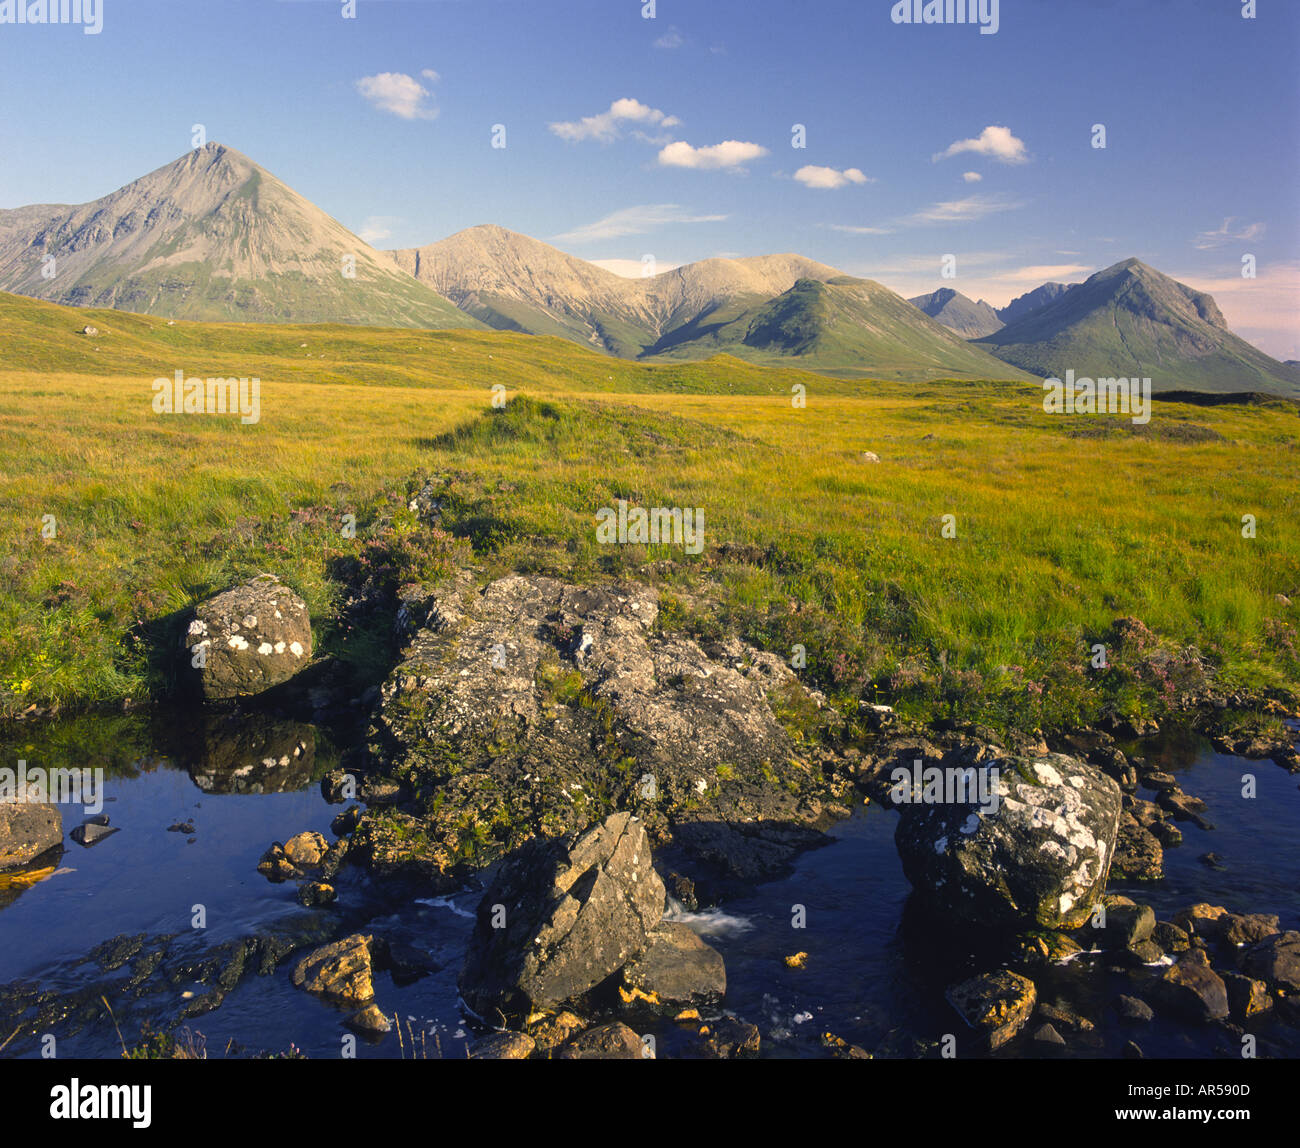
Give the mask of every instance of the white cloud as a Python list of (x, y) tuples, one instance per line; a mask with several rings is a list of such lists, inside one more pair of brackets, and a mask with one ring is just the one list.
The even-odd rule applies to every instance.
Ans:
[(982, 219), (992, 214), (1018, 208), (1023, 204), (988, 196), (976, 195), (957, 200), (938, 202), (899, 221), (903, 224), (931, 224), (968, 222)]
[[(357, 91), (376, 108), (407, 120), (436, 118), (439, 109), (433, 105), (431, 92), (414, 77), (401, 73), (386, 72), (356, 80)], [(432, 82), (436, 82), (438, 74), (430, 69), (426, 69), (420, 74)]]
[(1233, 228), (1237, 217), (1227, 217), (1219, 229), (1198, 233), (1192, 245), (1199, 250), (1206, 250), (1218, 247), (1230, 242), (1247, 242), (1261, 237), (1265, 231), (1265, 224), (1255, 223), (1242, 227)]
[(983, 178), (980, 173), (972, 171), (968, 171), (963, 173), (962, 177), (965, 182), (970, 183), (980, 182)]
[(806, 165), (795, 172), (793, 179), (810, 188), (827, 190), (841, 188), (851, 183), (860, 184), (872, 182), (859, 168), (848, 168), (840, 171), (830, 167), (811, 165)]
[[(642, 260), (630, 259), (604, 259), (602, 260), (588, 260), (593, 264), (624, 278), (635, 279), (645, 278), (645, 265)], [(673, 270), (682, 265), (675, 263), (656, 262), (653, 266), (655, 274), (661, 274)]]
[(659, 204), (634, 206), (616, 211), (594, 222), (580, 226), (555, 237), (557, 241), (580, 243), (648, 233), (668, 225), (720, 222), (728, 218), (727, 214), (693, 214), (677, 204)]
[(668, 128), (680, 125), (679, 119), (631, 98), (623, 98), (614, 101), (607, 111), (572, 122), (556, 122), (548, 125), (551, 132), (563, 139), (575, 142), (594, 140), (608, 143), (621, 137), (623, 125), (636, 124), (662, 128)]
[(987, 156), (1004, 163), (1015, 164), (1028, 162), (1028, 156), (1024, 142), (1014, 136), (1008, 127), (1002, 126), (986, 126), (978, 137), (955, 142), (932, 158), (936, 161), (964, 153), (972, 153)]
[(685, 42), (684, 38), (675, 26), (670, 26), (669, 31), (657, 39), (653, 42), (654, 46), (661, 49), (672, 50), (682, 47)]
[(683, 141), (672, 142), (659, 151), (658, 160), (660, 165), (697, 169), (720, 169), (743, 170), (743, 165), (768, 154), (768, 149), (751, 142), (728, 140), (718, 144), (697, 148)]

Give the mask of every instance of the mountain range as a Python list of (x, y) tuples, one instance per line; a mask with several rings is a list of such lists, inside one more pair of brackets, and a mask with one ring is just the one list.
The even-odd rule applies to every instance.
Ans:
[(879, 283), (794, 254), (705, 260), (637, 279), (624, 278), (535, 239), (492, 225), (473, 227), (425, 247), (379, 252), (242, 153), (212, 142), (102, 198), (80, 206), (40, 205), (0, 211), (0, 289), (64, 304), (201, 320), (282, 323), (340, 322), (382, 327), (494, 329), (560, 337), (619, 358), (659, 361), (703, 359), (722, 352), (758, 364), (785, 364), (835, 374), (918, 380), (937, 378), (1039, 378), (1073, 369), (1077, 375), (1151, 375), (1154, 389), (1267, 390), (1300, 395), (1300, 371), (1265, 355), (1229, 332), (1214, 301), (1131, 258), (1074, 285), (1046, 283), (999, 310), (947, 288), (908, 301)]
[(1048, 282), (1012, 300), (1005, 308), (994, 308), (983, 300), (975, 301), (952, 288), (944, 288), (928, 294), (913, 297), (908, 300), (942, 325), (971, 340), (989, 335), (1015, 320), (1052, 302), (1072, 286), (1055, 282)]

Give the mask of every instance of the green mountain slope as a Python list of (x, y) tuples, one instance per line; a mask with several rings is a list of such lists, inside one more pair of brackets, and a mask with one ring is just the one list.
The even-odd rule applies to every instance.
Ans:
[(1064, 377), (1068, 369), (1078, 377), (1151, 377), (1153, 391), (1187, 390), (1219, 393), (1264, 391), (1288, 395), (1300, 395), (1300, 372), (1273, 359), (1230, 332), (1214, 300), (1131, 258), (1093, 275), (1046, 306), (973, 343), (1038, 377)]
[(738, 313), (721, 312), (684, 330), (652, 351), (657, 358), (690, 358), (721, 351), (757, 363), (793, 363), (818, 372), (921, 381), (942, 377), (1023, 379), (1023, 373), (996, 359), (924, 314), (910, 302), (874, 281), (843, 276), (824, 282), (804, 278), (778, 297), (740, 308)]

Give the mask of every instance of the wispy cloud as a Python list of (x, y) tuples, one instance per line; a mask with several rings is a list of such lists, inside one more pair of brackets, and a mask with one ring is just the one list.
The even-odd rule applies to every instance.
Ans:
[(1013, 135), (1010, 129), (1004, 126), (991, 125), (984, 128), (980, 135), (974, 138), (956, 141), (945, 150), (933, 157), (935, 162), (960, 154), (969, 153), (987, 156), (1000, 162), (1011, 164), (1027, 163), (1029, 158), (1024, 142)]
[(1219, 305), (1231, 330), (1274, 357), (1282, 359), (1300, 359), (1300, 261), (1261, 262), (1255, 279), (1241, 278), (1239, 266), (1218, 274), (1208, 276), (1170, 272), (1174, 278), (1197, 290), (1210, 293)]
[(963, 173), (962, 177), (965, 182), (970, 183), (974, 183), (982, 181), (982, 176), (980, 173), (972, 171), (968, 171)]
[(665, 50), (674, 50), (684, 45), (685, 39), (675, 26), (670, 26), (669, 31), (653, 41), (654, 47)]
[(827, 225), (829, 230), (848, 234), (863, 235), (886, 235), (894, 233), (892, 228), (835, 224)]
[(669, 225), (721, 222), (729, 218), (727, 214), (697, 214), (677, 204), (659, 204), (628, 207), (614, 212), (596, 221), (578, 227), (554, 237), (557, 241), (579, 243), (645, 234)]
[(811, 165), (806, 165), (795, 172), (793, 178), (807, 187), (815, 189), (828, 190), (841, 188), (852, 184), (865, 184), (873, 181), (857, 168), (848, 168), (841, 171), (830, 167)]
[(982, 219), (990, 215), (1019, 208), (1023, 203), (992, 196), (974, 195), (962, 199), (938, 202), (898, 221), (902, 225), (917, 225), (970, 222)]
[(400, 221), (399, 217), (381, 216), (370, 216), (364, 222), (362, 226), (357, 232), (358, 237), (370, 244), (375, 244), (392, 237), (392, 226)]
[(1193, 246), (1200, 251), (1216, 248), (1231, 242), (1247, 242), (1261, 237), (1265, 231), (1265, 225), (1259, 222), (1239, 227), (1234, 226), (1238, 221), (1236, 217), (1227, 217), (1218, 229), (1199, 233), (1193, 241)]
[(605, 143), (611, 142), (621, 137), (624, 127), (628, 125), (640, 125), (662, 129), (678, 126), (681, 120), (632, 98), (622, 98), (614, 101), (606, 111), (574, 121), (566, 122), (554, 122), (548, 125), (551, 132), (563, 139), (573, 142), (592, 140)]
[(897, 256), (878, 263), (856, 263), (845, 268), (851, 273), (878, 279), (903, 296), (910, 297), (930, 292), (941, 286), (954, 288), (972, 299), (983, 299), (995, 307), (1004, 306), (1013, 298), (1046, 282), (1077, 282), (1093, 273), (1095, 267), (1079, 263), (1022, 265), (1014, 262), (1015, 256), (999, 251), (963, 251), (957, 249), (956, 279), (942, 280), (940, 257), (934, 252)]
[(738, 171), (744, 170), (745, 164), (768, 154), (768, 150), (757, 143), (728, 140), (718, 144), (696, 148), (683, 141), (671, 142), (658, 153), (659, 165), (680, 167), (700, 170), (723, 169)]
[[(362, 78), (355, 85), (359, 93), (377, 109), (408, 120), (433, 119), (438, 115), (438, 109), (432, 102), (432, 93), (415, 77), (402, 73), (386, 72)], [(438, 73), (429, 68), (420, 72), (423, 79), (435, 84), (439, 78)]]

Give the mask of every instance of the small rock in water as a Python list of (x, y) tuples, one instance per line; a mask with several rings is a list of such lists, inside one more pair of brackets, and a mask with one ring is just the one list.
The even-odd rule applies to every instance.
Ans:
[(323, 882), (313, 881), (305, 884), (299, 889), (298, 896), (299, 903), (306, 907), (315, 907), (330, 904), (336, 900), (337, 894), (333, 886)]
[(1149, 1023), (1154, 1017), (1154, 1012), (1148, 1004), (1140, 999), (1126, 995), (1122, 995), (1116, 998), (1113, 1008), (1121, 1020), (1131, 1023)]
[(557, 1059), (654, 1059), (650, 1046), (644, 1044), (636, 1032), (620, 1021), (590, 1029), (578, 1035), (559, 1048), (555, 1055)]
[(1158, 994), (1157, 1003), (1161, 1003), (1169, 1010), (1194, 1020), (1208, 1021), (1225, 1019), (1230, 1013), (1226, 987), (1223, 980), (1211, 967), (1203, 950), (1192, 949), (1168, 968), (1153, 989)]
[(468, 1058), (473, 1059), (505, 1060), (514, 1059), (528, 1059), (537, 1046), (533, 1038), (519, 1032), (505, 1031), (488, 1035), (475, 1042), (468, 1051)]
[(1222, 858), (1216, 853), (1211, 851), (1202, 855), (1197, 859), (1208, 867), (1217, 870), (1222, 870), (1226, 867), (1222, 864)]
[(1044, 1023), (1034, 1033), (1032, 1039), (1037, 1043), (1052, 1046), (1064, 1047), (1066, 1043), (1064, 1039), (1054, 1026), (1049, 1023)]
[(300, 869), (314, 868), (319, 865), (328, 847), (328, 843), (319, 832), (304, 831), (287, 840), (283, 848), (284, 855), (291, 864)]
[(196, 831), (192, 820), (187, 820), (183, 822), (174, 823), (168, 827), (168, 832), (176, 832), (186, 834), (192, 834)]
[(91, 846), (116, 833), (118, 829), (92, 822), (75, 827), (70, 834), (72, 840), (85, 847)]
[(377, 1005), (371, 1004), (353, 1015), (346, 1023), (351, 1027), (364, 1033), (382, 1034), (391, 1031), (391, 1023)]
[(1035, 1009), (1037, 993), (1034, 983), (1022, 975), (1004, 970), (976, 976), (949, 988), (945, 994), (949, 1002), (976, 1033), (987, 1050), (995, 1050), (1010, 1041), (1026, 1023)]
[(761, 1040), (758, 1028), (754, 1025), (735, 1018), (723, 1017), (710, 1027), (706, 1026), (701, 1030), (703, 1054), (710, 1059), (740, 1059), (756, 1055), (760, 1048)]
[(315, 994), (363, 1004), (372, 1000), (374, 996), (371, 957), (369, 947), (373, 937), (357, 934), (316, 950), (297, 965), (292, 974), (292, 984)]
[(685, 925), (666, 921), (647, 934), (645, 951), (626, 965), (622, 972), (622, 979), (629, 992), (660, 1006), (676, 1011), (682, 1007), (716, 1002), (726, 994), (726, 975), (722, 956)]

